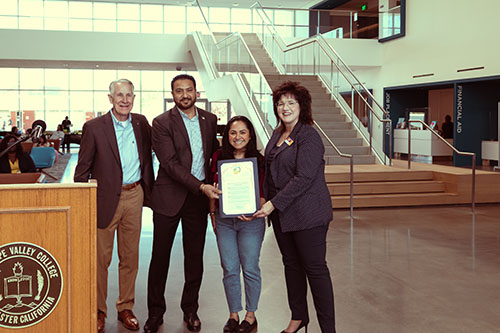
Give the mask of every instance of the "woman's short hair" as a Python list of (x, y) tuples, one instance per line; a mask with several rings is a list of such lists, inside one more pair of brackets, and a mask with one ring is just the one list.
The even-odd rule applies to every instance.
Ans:
[(311, 96), (307, 88), (306, 88), (299, 83), (298, 82), (286, 81), (278, 87), (273, 90), (273, 103), (274, 113), (279, 124), (280, 119), (278, 115), (277, 105), (280, 100), (282, 96), (291, 95), (296, 99), (299, 104), (300, 108), (299, 121), (305, 124), (311, 125), (313, 124), (311, 104)]
[[(14, 141), (17, 141), (17, 137), (14, 135), (9, 134), (4, 137), (0, 144), (0, 151), (5, 151), (3, 150), (7, 149), (9, 142), (12, 139), (14, 139)], [(23, 149), (21, 144), (19, 144), (15, 147), (16, 149), (16, 155), (19, 156), (23, 155)]]

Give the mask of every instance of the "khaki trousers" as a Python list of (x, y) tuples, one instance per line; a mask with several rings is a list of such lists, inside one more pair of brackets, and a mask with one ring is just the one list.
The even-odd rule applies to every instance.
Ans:
[(105, 229), (97, 228), (97, 295), (98, 309), (107, 315), (107, 309), (106, 300), (107, 296), (108, 268), (112, 259), (115, 231), (117, 232), (117, 243), (119, 262), (119, 294), (116, 304), (117, 311), (121, 311), (133, 308), (135, 291), (135, 282), (138, 270), (139, 252), (139, 244), (141, 228), (141, 223), (144, 192), (140, 184), (129, 191), (122, 190), (117, 208), (110, 224)]

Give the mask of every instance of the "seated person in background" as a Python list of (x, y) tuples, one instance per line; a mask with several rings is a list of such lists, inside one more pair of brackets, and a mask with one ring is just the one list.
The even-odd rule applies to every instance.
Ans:
[(17, 136), (19, 136), (21, 134), (17, 126), (13, 126), (11, 130), (11, 134)]
[(34, 144), (34, 147), (49, 147), (51, 146), (47, 139), (45, 135), (41, 135), (39, 139), (39, 141)]
[(64, 138), (65, 134), (64, 132), (61, 124), (60, 123), (57, 127), (57, 130), (53, 132), (49, 138), (51, 140), (60, 140), (61, 144), (62, 145)]
[(450, 115), (446, 115), (445, 117), (445, 121), (442, 125), (442, 131), (443, 135), (441, 135), (445, 138), (453, 138), (453, 122), (451, 121), (451, 117)]
[[(23, 151), (22, 147), (19, 143), (18, 145), (14, 146), (9, 149), (8, 153), (0, 158), (0, 173), (15, 173), (36, 172), (36, 168), (34, 163), (30, 156)], [(17, 141), (16, 136), (12, 135), (8, 135), (0, 142), (0, 153), (7, 149), (9, 145)]]

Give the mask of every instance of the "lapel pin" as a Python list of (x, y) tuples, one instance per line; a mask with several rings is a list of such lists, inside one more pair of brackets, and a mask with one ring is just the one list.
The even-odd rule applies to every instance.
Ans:
[(284, 142), (289, 146), (291, 146), (293, 143), (294, 142), (293, 139), (292, 140), (289, 136), (288, 138), (286, 138)]

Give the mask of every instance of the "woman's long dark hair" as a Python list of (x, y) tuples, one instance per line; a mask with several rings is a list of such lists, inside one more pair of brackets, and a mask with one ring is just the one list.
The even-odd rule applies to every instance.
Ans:
[(243, 116), (235, 116), (230, 119), (225, 128), (222, 140), (222, 146), (221, 151), (220, 160), (234, 159), (234, 147), (230, 144), (229, 139), (229, 132), (231, 127), (234, 122), (239, 121), (243, 122), (249, 130), (250, 135), (250, 139), (247, 144), (245, 154), (245, 158), (253, 157), (257, 157), (260, 165), (262, 157), (257, 148), (257, 143), (255, 130), (251, 122), (247, 117)]
[[(6, 135), (0, 144), (0, 152), (2, 152), (6, 149), (7, 149), (10, 139), (16, 139), (13, 141), (17, 141), (17, 137), (9, 134), (10, 135)], [(19, 144), (15, 147), (16, 149), (16, 155), (18, 158), (23, 155), (23, 149), (21, 144)]]

